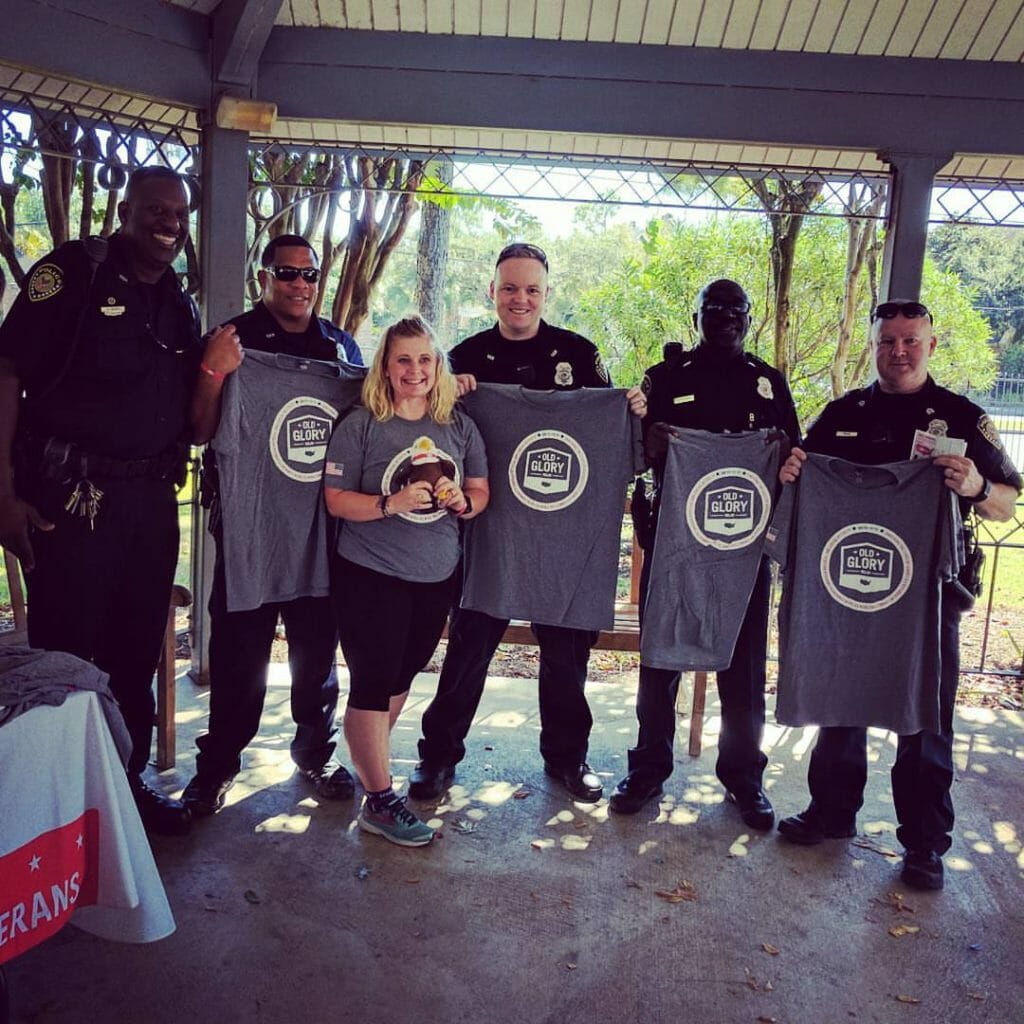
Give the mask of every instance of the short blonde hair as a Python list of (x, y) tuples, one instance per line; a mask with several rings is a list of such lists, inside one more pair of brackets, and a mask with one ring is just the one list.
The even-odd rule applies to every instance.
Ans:
[(387, 363), (394, 339), (402, 337), (424, 337), (428, 339), (432, 351), (436, 358), (435, 382), (428, 397), (428, 411), (431, 419), (440, 424), (449, 424), (452, 420), (457, 394), (456, 381), (450, 369), (446, 353), (442, 349), (431, 326), (421, 316), (411, 316), (402, 319), (388, 327), (376, 352), (362, 388), (362, 402), (378, 422), (383, 422), (395, 416), (392, 389), (386, 373)]

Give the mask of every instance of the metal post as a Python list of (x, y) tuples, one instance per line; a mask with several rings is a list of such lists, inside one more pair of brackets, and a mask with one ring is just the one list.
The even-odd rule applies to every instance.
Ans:
[(952, 154), (914, 154), (895, 152), (883, 152), (878, 155), (890, 164), (892, 172), (879, 298), (883, 300), (891, 298), (919, 299), (927, 239), (932, 187), (935, 175), (951, 158)]
[[(244, 291), (248, 165), (248, 136), (245, 132), (222, 129), (211, 123), (204, 126), (202, 142), (202, 199), (200, 229), (200, 255), (203, 278), (201, 294), (204, 325), (209, 329), (239, 314), (244, 307)], [(208, 532), (206, 510), (197, 507), (193, 520), (193, 554), (192, 569), (193, 621), (192, 676), (205, 686), (209, 680), (209, 616), (207, 608), (213, 575), (214, 545)]]

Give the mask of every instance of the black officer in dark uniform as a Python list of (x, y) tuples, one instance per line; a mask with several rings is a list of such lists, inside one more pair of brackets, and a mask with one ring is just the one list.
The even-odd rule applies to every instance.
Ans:
[[(644, 421), (645, 446), (655, 474), (655, 517), (670, 427), (682, 427), (722, 433), (763, 429), (782, 429), (793, 444), (799, 442), (799, 428), (794, 404), (784, 377), (770, 365), (742, 350), (750, 322), (750, 302), (744, 290), (732, 280), (715, 280), (700, 292), (693, 321), (700, 340), (698, 346), (685, 354), (677, 343), (666, 347), (665, 360), (647, 371), (643, 386), (648, 395), (649, 411)], [(749, 827), (767, 829), (774, 823), (773, 809), (761, 786), (766, 759), (760, 748), (765, 712), (765, 667), (771, 572), (766, 558), (762, 560), (729, 668), (716, 674), (723, 713), (716, 772)], [(637, 745), (629, 751), (629, 772), (610, 797), (611, 811), (633, 814), (662, 792), (662, 784), (672, 772), (679, 673), (641, 665), (637, 703), (639, 731)], [(645, 595), (650, 563), (645, 560), (641, 591)]]
[[(564, 390), (611, 386), (609, 375), (594, 344), (578, 334), (550, 326), (540, 317), (548, 294), (546, 255), (537, 246), (513, 243), (499, 254), (490, 291), (498, 317), (496, 325), (461, 342), (449, 354), (452, 371), (484, 383), (517, 384), (538, 390)], [(411, 776), (409, 792), (416, 799), (431, 799), (441, 794), (454, 777), (455, 765), (465, 756), (465, 739), (482, 695), (489, 664), (509, 622), (476, 611), (458, 608), (451, 621), (447, 651), (436, 696), (423, 715), (419, 762)], [(540, 748), (547, 773), (560, 780), (576, 798), (595, 802), (602, 794), (601, 782), (585, 762), (593, 718), (584, 693), (589, 655), (597, 634), (590, 631), (534, 623), (532, 627), (540, 648), (539, 697), (541, 724)], [(639, 388), (627, 393), (634, 413), (642, 416), (646, 405)]]
[[(211, 815), (220, 809), (241, 765), (241, 753), (257, 734), (265, 700), (267, 674), (278, 618), (285, 622), (291, 678), (291, 710), (297, 729), (290, 751), (299, 771), (325, 799), (341, 799), (353, 795), (353, 781), (347, 769), (332, 758), (336, 745), (335, 715), (339, 689), (336, 667), (337, 633), (330, 597), (304, 597), (243, 611), (228, 612), (219, 516), (215, 512), (210, 517), (218, 548), (209, 607), (211, 618), (210, 657), (210, 715), (208, 732), (198, 737), (197, 773), (187, 786), (182, 798), (195, 815)], [(320, 274), (315, 251), (301, 235), (280, 235), (268, 243), (261, 256), (261, 302), (212, 334), (205, 350), (196, 397), (197, 438), (203, 442), (214, 435), (220, 416), (220, 398), (224, 380), (241, 362), (243, 348), (299, 357), (364, 365), (358, 346), (350, 334), (313, 314)], [(208, 451), (205, 472), (216, 475)]]
[[(939, 455), (934, 462), (943, 469), (947, 486), (958, 495), (962, 515), (973, 507), (983, 519), (1010, 520), (1023, 481), (1003, 449), (994, 425), (980, 407), (935, 383), (926, 370), (936, 343), (930, 314), (922, 303), (899, 300), (882, 303), (873, 311), (871, 341), (879, 379), (869, 387), (852, 391), (829, 404), (807, 433), (805, 450), (871, 465), (910, 459), (916, 430), (966, 441), (966, 455)], [(943, 588), (940, 616), (940, 733), (923, 732), (900, 737), (891, 776), (898, 826), (897, 837), (906, 850), (901, 876), (907, 884), (920, 889), (943, 888), (942, 855), (949, 849), (954, 818), (950, 790), (953, 779), (953, 714), (959, 677), (959, 603), (950, 583)], [(803, 846), (855, 835), (856, 814), (862, 804), (867, 775), (866, 730), (862, 728), (822, 727), (810, 760), (808, 776), (811, 802), (805, 812), (779, 821), (780, 834)], [(795, 447), (779, 476), (786, 484), (799, 477), (804, 451)]]
[(28, 585), (29, 642), (34, 647), (65, 651), (91, 661), (108, 674), (134, 744), (127, 772), (144, 824), (154, 831), (174, 833), (188, 829), (188, 810), (147, 786), (141, 777), (149, 756), (154, 712), (152, 681), (165, 628), (179, 545), (175, 484), (183, 479), (188, 453), (188, 415), (200, 357), (198, 316), (170, 266), (187, 239), (190, 202), (182, 178), (164, 167), (135, 170), (118, 211), (121, 227), (111, 238), (68, 243), (38, 262), (0, 330), (0, 541), (20, 558)]

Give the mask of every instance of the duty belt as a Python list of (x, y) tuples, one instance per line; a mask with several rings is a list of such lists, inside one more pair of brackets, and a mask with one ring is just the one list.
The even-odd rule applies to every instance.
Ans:
[(95, 480), (164, 479), (183, 483), (189, 447), (181, 442), (155, 456), (137, 459), (121, 459), (88, 452), (73, 443), (54, 438), (41, 439), (28, 435), (19, 439), (19, 464), (45, 479), (60, 484), (75, 483), (63, 507), (69, 514), (87, 517), (93, 528), (104, 492), (96, 485)]
[(27, 436), (25, 443), (28, 464), (36, 463), (41, 474), (47, 479), (62, 482), (91, 477), (111, 479), (178, 479), (187, 460), (188, 448), (183, 444), (178, 444), (157, 455), (138, 459), (123, 459), (88, 452), (76, 444), (55, 438), (39, 439)]

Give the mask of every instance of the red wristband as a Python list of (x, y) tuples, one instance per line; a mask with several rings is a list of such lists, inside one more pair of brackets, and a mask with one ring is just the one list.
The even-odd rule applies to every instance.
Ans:
[(200, 367), (201, 371), (217, 380), (223, 380), (227, 375), (226, 373), (215, 370), (207, 366), (205, 362), (201, 362)]

